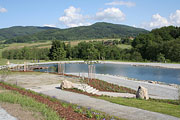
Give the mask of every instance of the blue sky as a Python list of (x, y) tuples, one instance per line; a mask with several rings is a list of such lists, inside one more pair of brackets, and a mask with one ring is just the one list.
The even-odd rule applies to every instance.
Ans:
[(170, 25), (180, 26), (180, 0), (0, 0), (0, 28), (15, 26), (55, 26), (61, 28), (73, 27), (85, 25), (90, 25), (96, 22), (109, 22), (119, 24), (123, 24), (132, 26), (139, 27), (151, 30), (151, 29)]

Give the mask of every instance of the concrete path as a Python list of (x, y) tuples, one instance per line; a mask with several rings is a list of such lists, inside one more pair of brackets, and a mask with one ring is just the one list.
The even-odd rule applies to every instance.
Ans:
[[(137, 90), (140, 85), (148, 89), (149, 96), (152, 98), (163, 99), (178, 99), (178, 89), (174, 87), (166, 85), (154, 84), (146, 82), (140, 81), (131, 80), (125, 79), (121, 77), (109, 75), (97, 74), (96, 73), (95, 77), (101, 80), (111, 83), (116, 84), (118, 85), (127, 87), (132, 89)], [(78, 73), (77, 73), (70, 73), (68, 74), (79, 75)], [(83, 76), (84, 74), (87, 78), (87, 74), (84, 73)]]
[(48, 95), (52, 97), (56, 97), (58, 99), (71, 103), (86, 107), (90, 107), (90, 108), (104, 112), (110, 115), (113, 115), (118, 117), (123, 118), (130, 120), (180, 120), (179, 118), (178, 118), (163, 114), (152, 112), (131, 107), (129, 107), (112, 103), (102, 100), (94, 98), (84, 95), (76, 93), (65, 91), (58, 89), (56, 89), (60, 86), (56, 84), (57, 85), (49, 85), (41, 87), (42, 86), (35, 87), (30, 89), (36, 92), (39, 92)]
[(0, 120), (16, 120), (18, 119), (14, 117), (7, 113), (4, 109), (0, 107)]

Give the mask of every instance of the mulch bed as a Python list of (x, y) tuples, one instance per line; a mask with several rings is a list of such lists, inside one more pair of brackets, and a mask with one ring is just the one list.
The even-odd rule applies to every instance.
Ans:
[[(84, 82), (91, 86), (92, 87), (97, 89), (97, 90), (109, 92), (114, 92), (127, 93), (136, 94), (136, 91), (132, 89), (125, 87), (110, 83), (108, 83), (108, 82), (97, 79), (91, 79), (91, 80), (87, 78), (84, 78)], [(81, 77), (74, 75), (64, 74), (64, 76), (71, 77), (81, 78)], [(58, 74), (61, 75), (63, 74)]]
[(79, 113), (74, 112), (74, 111), (70, 106), (66, 108), (62, 106), (60, 102), (56, 101), (52, 101), (47, 98), (44, 97), (39, 95), (33, 94), (32, 92), (20, 89), (21, 88), (12, 87), (12, 86), (1, 83), (0, 82), (0, 86), (4, 87), (4, 88), (9, 90), (16, 91), (23, 95), (28, 96), (35, 99), (37, 101), (47, 105), (54, 110), (61, 116), (59, 117), (65, 118), (67, 120), (96, 120), (93, 118), (88, 118), (84, 115)]

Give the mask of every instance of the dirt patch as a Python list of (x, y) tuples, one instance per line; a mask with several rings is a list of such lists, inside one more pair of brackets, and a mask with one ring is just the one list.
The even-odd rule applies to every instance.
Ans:
[(43, 116), (42, 117), (41, 113), (31, 111), (26, 109), (22, 107), (20, 106), (22, 105), (16, 104), (4, 103), (0, 102), (0, 106), (4, 109), (11, 115), (15, 117), (19, 120), (45, 120)]
[(0, 93), (7, 92), (10, 90), (4, 90), (0, 89)]
[(64, 77), (60, 75), (54, 74), (45, 73), (39, 74), (33, 74), (33, 72), (30, 74), (21, 73), (17, 74), (13, 74), (9, 76), (8, 77), (5, 82), (18, 85), (19, 86), (26, 88), (31, 88), (42, 85), (60, 84), (63, 80), (67, 80), (72, 82), (76, 82), (80, 81), (76, 78), (72, 78)]

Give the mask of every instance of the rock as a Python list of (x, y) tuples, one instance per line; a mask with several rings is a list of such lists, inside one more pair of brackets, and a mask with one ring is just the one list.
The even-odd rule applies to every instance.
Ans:
[(157, 82), (155, 81), (148, 81), (148, 82), (153, 84), (157, 84)]
[(62, 89), (66, 88), (64, 89), (67, 89), (73, 88), (73, 83), (69, 81), (65, 80), (63, 81), (62, 82), (60, 88)]
[(136, 94), (136, 98), (139, 98), (148, 100), (149, 99), (148, 92), (148, 90), (144, 87), (140, 86), (139, 85), (138, 90)]

